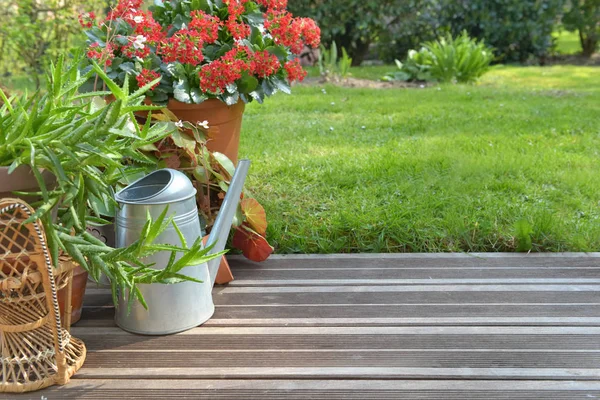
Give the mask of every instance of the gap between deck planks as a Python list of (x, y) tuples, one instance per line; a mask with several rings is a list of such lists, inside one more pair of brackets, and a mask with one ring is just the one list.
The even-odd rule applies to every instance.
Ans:
[(236, 281), (213, 291), (217, 312), (205, 325), (177, 335), (154, 337), (127, 334), (114, 326), (108, 290), (89, 288), (82, 321), (73, 328), (74, 336), (82, 338), (88, 346), (88, 358), (83, 368), (68, 386), (39, 392), (49, 398), (158, 398), (284, 398), (513, 399), (587, 399), (600, 397), (600, 254), (492, 254), (276, 256), (259, 265), (235, 256), (230, 258)]

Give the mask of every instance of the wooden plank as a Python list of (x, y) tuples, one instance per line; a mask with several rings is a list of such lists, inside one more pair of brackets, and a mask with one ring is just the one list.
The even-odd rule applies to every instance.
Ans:
[[(49, 399), (59, 398), (64, 399), (80, 398), (85, 399), (115, 399), (122, 398), (135, 399), (158, 398), (181, 398), (190, 399), (203, 398), (208, 399), (219, 398), (279, 398), (283, 395), (287, 398), (298, 399), (327, 397), (337, 399), (351, 398), (356, 399), (380, 398), (399, 399), (462, 399), (466, 398), (477, 399), (530, 399), (550, 398), (555, 399), (590, 399), (600, 392), (599, 382), (571, 381), (564, 382), (558, 381), (438, 381), (361, 381), (338, 380), (334, 381), (294, 380), (289, 381), (269, 380), (246, 381), (242, 380), (115, 380), (77, 379), (65, 387), (54, 387), (44, 392)], [(38, 395), (31, 394), (15, 395), (14, 399), (39, 399)]]
[(451, 253), (441, 254), (343, 254), (321, 255), (273, 255), (266, 261), (262, 263), (255, 263), (239, 256), (227, 256), (231, 266), (236, 269), (247, 268), (251, 269), (272, 268), (364, 268), (368, 267), (377, 268), (397, 268), (401, 267), (412, 268), (452, 267), (465, 268), (500, 267), (598, 267), (600, 263), (600, 253), (573, 253), (569, 254), (561, 253), (550, 254), (486, 253), (473, 253), (469, 254)]
[(313, 305), (301, 304), (297, 305), (289, 305), (239, 306), (217, 307), (214, 315), (214, 319), (274, 318), (362, 318), (366, 317), (373, 318), (477, 318), (486, 317), (490, 318), (507, 317), (566, 317), (570, 318), (579, 317), (600, 317), (600, 307), (592, 304), (578, 304), (574, 305), (566, 304), (542, 305), (518, 304), (440, 304), (398, 305), (325, 305), (321, 304)]
[[(600, 304), (600, 292), (581, 291), (515, 292), (507, 291), (477, 292), (442, 291), (430, 292), (422, 291), (418, 292), (368, 291), (361, 292), (347, 291), (299, 292), (253, 292), (249, 293), (233, 291), (240, 288), (215, 289), (212, 296), (217, 306), (245, 305), (318, 304), (480, 304), (512, 303), (517, 304)], [(112, 306), (112, 299), (108, 293), (85, 295), (85, 307)]]
[(345, 280), (372, 280), (376, 279), (391, 280), (408, 280), (425, 279), (437, 281), (443, 279), (483, 279), (487, 280), (494, 279), (533, 279), (537, 278), (550, 279), (597, 279), (600, 275), (600, 266), (596, 267), (578, 268), (503, 268), (418, 268), (413, 269), (397, 268), (374, 268), (370, 267), (341, 269), (337, 268), (269, 268), (243, 268), (235, 269), (235, 277), (236, 281), (257, 280), (338, 280), (342, 274)]
[(287, 292), (277, 293), (236, 293), (216, 290), (213, 296), (216, 306), (257, 305), (281, 305), (304, 304), (308, 305), (329, 304), (456, 304), (500, 304), (504, 303), (521, 304), (581, 304), (600, 305), (600, 291), (595, 292), (504, 292), (383, 292), (301, 292), (291, 293)]
[[(467, 316), (463, 317), (381, 317), (363, 316), (355, 318), (333, 317), (320, 317), (296, 316), (281, 318), (273, 318), (268, 315), (263, 318), (255, 316), (251, 318), (235, 318), (229, 315), (219, 315), (219, 307), (217, 307), (217, 315), (206, 322), (203, 326), (352, 326), (480, 326), (600, 326), (600, 317), (540, 317), (518, 316), (498, 317), (494, 316), (476, 317)], [(110, 307), (94, 308), (83, 308), (83, 318), (74, 326), (81, 327), (114, 327), (114, 309)]]
[[(73, 330), (73, 334), (85, 342), (89, 352), (102, 351), (153, 351), (160, 350), (179, 351), (199, 349), (256, 350), (306, 350), (310, 351), (325, 350), (368, 349), (372, 350), (399, 349), (411, 350), (415, 349), (430, 350), (441, 349), (452, 350), (456, 349), (475, 350), (542, 350), (552, 352), (572, 350), (583, 351), (598, 351), (600, 341), (600, 334), (585, 333), (573, 334), (531, 334), (501, 333), (492, 329), (488, 332), (456, 334), (449, 327), (447, 332), (431, 333), (420, 333), (424, 331), (434, 331), (440, 328), (394, 328), (400, 330), (407, 329), (410, 333), (393, 334), (386, 328), (261, 328), (222, 328), (200, 327), (178, 335), (152, 337), (130, 334), (116, 328), (78, 328)], [(597, 328), (577, 328), (583, 330), (599, 329)], [(384, 329), (387, 333), (378, 332), (377, 329)], [(536, 327), (527, 329), (535, 330), (544, 329)], [(324, 329), (323, 333), (313, 333)], [(368, 333), (359, 333), (364, 329)], [(572, 331), (572, 327), (565, 331)]]
[(443, 381), (395, 380), (205, 380), (126, 379), (118, 380), (88, 379), (74, 379), (69, 385), (62, 387), (54, 387), (38, 392), (12, 396), (15, 400), (40, 399), (40, 392), (49, 400), (60, 399), (161, 399), (169, 398), (192, 399), (238, 398), (243, 399), (277, 399), (283, 397), (290, 399), (325, 398), (332, 399), (435, 399), (462, 400), (466, 398), (473, 399), (527, 399), (591, 399), (600, 397), (600, 381), (524, 381), (512, 380), (504, 381), (486, 380), (476, 381), (454, 380)]
[[(359, 368), (363, 367), (384, 368), (478, 368), (489, 369), (498, 368), (535, 369), (540, 367), (559, 369), (594, 369), (600, 366), (600, 352), (587, 350), (583, 352), (571, 351), (544, 351), (483, 350), (477, 351), (457, 348), (449, 350), (426, 350), (418, 349), (410, 350), (372, 349), (310, 350), (231, 350), (211, 349), (207, 350), (204, 347), (186, 350), (124, 351), (119, 350), (98, 352), (88, 352), (86, 360), (86, 369), (117, 366), (121, 369), (146, 368), (264, 368)], [(600, 378), (600, 368), (597, 372)]]
[(258, 367), (224, 367), (202, 368), (179, 367), (143, 368), (123, 368), (113, 363), (113, 368), (94, 368), (88, 367), (81, 369), (77, 375), (78, 379), (138, 379), (142, 378), (147, 379), (316, 379), (464, 379), (516, 379), (529, 380), (533, 379), (552, 380), (600, 380), (600, 369), (591, 369), (573, 368), (569, 369), (557, 368), (427, 368), (405, 367)]
[(534, 284), (553, 285), (575, 284), (580, 285), (596, 285), (600, 283), (600, 279), (572, 278), (557, 279), (549, 278), (537, 278), (515, 279), (510, 278), (500, 279), (391, 279), (387, 279), (383, 278), (381, 279), (274, 279), (270, 280), (250, 279), (237, 279), (227, 284), (232, 287), (243, 286), (323, 286), (348, 285), (352, 286), (367, 285), (460, 285), (470, 284), (474, 285), (519, 284), (530, 285)]

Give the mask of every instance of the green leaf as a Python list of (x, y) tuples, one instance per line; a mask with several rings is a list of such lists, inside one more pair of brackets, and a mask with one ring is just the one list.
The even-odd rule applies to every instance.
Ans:
[(189, 81), (182, 79), (173, 84), (173, 94), (175, 99), (188, 104), (192, 104), (192, 99), (190, 95), (190, 90)]
[(192, 154), (194, 153), (196, 148), (197, 144), (195, 140), (185, 133), (178, 130), (171, 133), (171, 138), (176, 146), (183, 148), (190, 152)]
[(250, 74), (246, 71), (242, 71), (242, 77), (238, 80), (236, 82), (239, 93), (243, 93), (246, 94), (251, 92), (255, 90), (258, 85), (258, 79)]

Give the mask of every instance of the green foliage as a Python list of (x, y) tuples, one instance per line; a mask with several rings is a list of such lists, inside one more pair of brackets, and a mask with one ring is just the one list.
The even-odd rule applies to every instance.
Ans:
[(405, 80), (438, 81), (445, 83), (451, 82), (468, 83), (474, 82), (488, 70), (493, 57), (492, 50), (485, 46), (484, 42), (471, 39), (465, 31), (459, 36), (454, 38), (449, 35), (436, 41), (424, 43), (422, 48), (418, 51), (411, 50), (405, 63), (396, 62), (400, 71), (387, 77), (392, 79)]
[(294, 14), (314, 18), (320, 26), (322, 41), (329, 44), (334, 42), (346, 49), (353, 61), (353, 65), (360, 65), (369, 51), (369, 46), (377, 41), (379, 37), (400, 21), (406, 13), (415, 7), (420, 1), (411, 0), (407, 2), (394, 0), (340, 0), (336, 1), (324, 0), (289, 0), (288, 9)]
[[(107, 19), (98, 23), (92, 21), (86, 31), (88, 60), (81, 67), (87, 73), (90, 61), (95, 60), (102, 65), (107, 75), (121, 85), (126, 81), (134, 88), (156, 77), (162, 79), (146, 93), (152, 103), (164, 105), (171, 99), (190, 104), (198, 104), (210, 98), (216, 98), (231, 106), (241, 101), (262, 103), (265, 98), (278, 92), (291, 93), (290, 83), (305, 77), (297, 57), (305, 44), (317, 48), (320, 42), (319, 29), (310, 18), (292, 19), (291, 14), (265, 7), (266, 2), (246, 1), (237, 9), (227, 2), (204, 0), (187, 0), (155, 1), (147, 13), (123, 0), (112, 10)], [(89, 81), (90, 88), (97, 82)]]
[(386, 81), (436, 81), (430, 73), (431, 65), (429, 62), (431, 59), (431, 54), (425, 47), (418, 51), (412, 50), (408, 52), (407, 60), (403, 63), (398, 60), (395, 60), (398, 70), (394, 72), (386, 74), (383, 79)]
[(532, 226), (527, 220), (523, 219), (515, 222), (515, 238), (517, 245), (516, 251), (521, 252), (530, 251), (532, 248), (532, 235), (534, 232)]
[(562, 21), (566, 29), (570, 31), (578, 31), (582, 48), (582, 55), (589, 57), (594, 53), (598, 46), (600, 39), (600, 0), (570, 0), (567, 11), (564, 16)]
[(424, 47), (429, 53), (431, 57), (425, 57), (425, 63), (430, 65), (429, 72), (433, 78), (441, 82), (454, 82), (467, 83), (474, 82), (488, 70), (490, 64), (494, 57), (492, 50), (487, 47), (483, 41), (478, 41), (470, 38), (464, 30), (461, 35), (455, 38), (449, 35), (434, 42), (425, 42)]
[(350, 58), (345, 48), (341, 48), (342, 56), (338, 58), (338, 49), (336, 44), (334, 41), (328, 50), (323, 46), (321, 46), (318, 63), (321, 76), (328, 80), (336, 80), (345, 79), (349, 74), (350, 68), (352, 64), (352, 58)]
[(23, 68), (33, 79), (38, 89), (40, 85), (44, 66), (59, 55), (66, 53), (69, 48), (75, 44), (75, 37), (79, 30), (77, 16), (82, 6), (96, 10), (105, 4), (104, 0), (46, 0), (42, 1), (28, 0), (0, 0), (0, 73), (9, 74), (17, 72)]
[(398, 2), (398, 7), (402, 7), (401, 11), (393, 24), (379, 34), (377, 41), (377, 52), (380, 59), (387, 63), (391, 63), (396, 59), (401, 59), (405, 58), (411, 49), (419, 48), (422, 42), (434, 40), (447, 33), (447, 27), (443, 26), (441, 18), (443, 3), (439, 0), (404, 0)]
[[(496, 66), (484, 75), (476, 85), (446, 85), (412, 89), (371, 89), (347, 88), (334, 85), (296, 87), (295, 96), (261, 106), (250, 105), (245, 114), (239, 155), (255, 160), (247, 183), (270, 216), (267, 237), (278, 253), (517, 251), (515, 222), (525, 219), (532, 226), (532, 251), (595, 251), (600, 247), (598, 150), (600, 146), (600, 77), (597, 67), (566, 66), (538, 67), (508, 67)], [(390, 66), (351, 68), (352, 77), (377, 80)]]
[(516, 61), (524, 62), (533, 56), (542, 58), (547, 56), (552, 48), (553, 42), (552, 34), (556, 24), (560, 18), (565, 0), (440, 0), (442, 5), (440, 17), (442, 26), (446, 26), (453, 35), (459, 34), (462, 30), (466, 30), (469, 36), (484, 40), (495, 49), (496, 54), (500, 60), (505, 62)]
[[(0, 110), (0, 166), (9, 166), (11, 171), (20, 166), (29, 166), (38, 180), (40, 201), (32, 204), (36, 210), (32, 219), (40, 219), (46, 231), (48, 244), (54, 263), (58, 262), (59, 251), (67, 253), (97, 280), (101, 272), (108, 276), (113, 286), (115, 299), (118, 291), (129, 290), (143, 303), (142, 295), (137, 289), (137, 284), (154, 282), (169, 283), (189, 279), (179, 274), (183, 261), (172, 262), (163, 270), (155, 270), (141, 260), (159, 251), (184, 252), (183, 248), (152, 243), (171, 222), (164, 214), (154, 222), (149, 219), (139, 240), (129, 247), (116, 250), (106, 246), (85, 230), (89, 223), (106, 223), (98, 207), (99, 203), (107, 210), (114, 201), (114, 187), (127, 177), (156, 165), (156, 161), (143, 154), (139, 149), (165, 137), (173, 131), (173, 126), (168, 124), (147, 124), (141, 128), (135, 121), (133, 112), (158, 109), (143, 105), (144, 95), (150, 84), (130, 95), (127, 85), (121, 88), (115, 85), (97, 65), (86, 75), (81, 75), (75, 64), (69, 64), (61, 59), (57, 64), (51, 66), (47, 81), (47, 93), (36, 92), (32, 97), (23, 96), (7, 98), (0, 89), (0, 97), (4, 103)], [(78, 88), (95, 72), (112, 91), (80, 94)], [(210, 259), (199, 243), (194, 243), (186, 257)], [(40, 170), (50, 171), (56, 179), (56, 187), (46, 187)], [(116, 100), (106, 105), (104, 97), (111, 93)], [(58, 206), (58, 220), (53, 221), (51, 211)]]

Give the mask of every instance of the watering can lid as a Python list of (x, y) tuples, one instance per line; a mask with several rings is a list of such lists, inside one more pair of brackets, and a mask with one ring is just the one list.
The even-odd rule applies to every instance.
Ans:
[(171, 169), (162, 169), (151, 173), (140, 179), (139, 179), (115, 194), (115, 200), (120, 203), (131, 204), (163, 204), (172, 203), (185, 200), (196, 195), (196, 190), (188, 177), (181, 172)]

